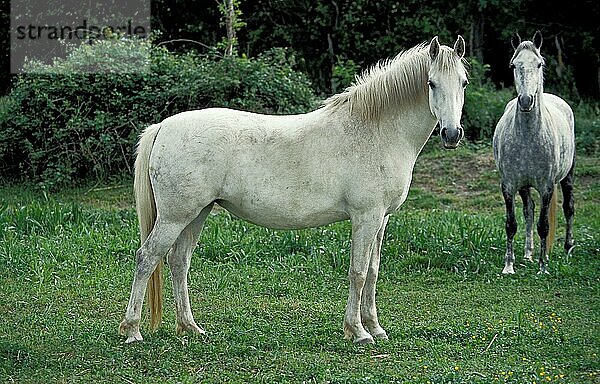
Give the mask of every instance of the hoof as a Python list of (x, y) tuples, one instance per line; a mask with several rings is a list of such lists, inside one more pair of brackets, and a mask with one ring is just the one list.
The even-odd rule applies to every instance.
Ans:
[(131, 324), (124, 319), (120, 324), (119, 331), (122, 336), (128, 336), (124, 344), (129, 344), (135, 342), (144, 340), (139, 330), (139, 324)]
[(388, 340), (388, 337), (385, 330), (380, 326), (378, 322), (368, 322), (364, 324), (363, 323), (368, 334), (372, 335), (374, 339)]
[(177, 334), (181, 334), (187, 332), (194, 334), (206, 335), (206, 331), (201, 328), (194, 322), (191, 323), (186, 325), (178, 323), (176, 326), (176, 332)]
[(344, 338), (347, 340), (353, 340), (353, 343), (358, 344), (373, 344), (374, 342), (373, 337), (364, 329), (362, 324), (353, 328), (357, 330), (354, 332), (351, 331), (351, 327), (346, 323), (344, 323), (343, 332), (344, 330)]
[(369, 336), (365, 336), (365, 337), (358, 338), (354, 340), (354, 343), (360, 345), (373, 344), (375, 343), (373, 337)]
[(575, 247), (575, 246), (571, 244), (572, 245), (565, 245), (565, 252), (567, 256), (570, 256), (572, 254)]
[(139, 332), (138, 333), (130, 336), (126, 339), (125, 344), (131, 344), (131, 343), (143, 341), (143, 338)]
[(538, 271), (538, 273), (536, 274), (541, 275), (550, 275), (550, 272), (546, 269)]
[(502, 274), (515, 274), (513, 266), (512, 265), (510, 266), (505, 266), (503, 270), (502, 269)]

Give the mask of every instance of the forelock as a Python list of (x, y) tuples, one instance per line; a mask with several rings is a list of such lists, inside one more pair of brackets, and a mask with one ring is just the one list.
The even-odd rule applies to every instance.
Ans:
[(445, 73), (454, 72), (462, 68), (466, 75), (466, 70), (463, 59), (459, 58), (456, 54), (452, 48), (445, 46), (440, 46), (440, 50), (431, 68)]
[(536, 47), (534, 43), (530, 41), (522, 41), (516, 49), (511, 59), (511, 64), (515, 59), (522, 51), (527, 50), (525, 51), (530, 51), (543, 62), (545, 62), (545, 61), (540, 52)]

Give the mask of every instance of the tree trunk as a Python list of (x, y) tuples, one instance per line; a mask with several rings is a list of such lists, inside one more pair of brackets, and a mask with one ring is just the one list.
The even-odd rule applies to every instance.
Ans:
[(470, 39), (469, 43), (470, 51), (470, 56), (475, 57), (480, 63), (484, 63), (484, 55), (483, 51), (484, 41), (484, 31), (485, 21), (484, 16), (482, 11), (476, 12), (475, 18), (471, 24), (470, 32)]
[(558, 63), (556, 67), (556, 73), (559, 78), (562, 78), (566, 65), (564, 64), (562, 47), (558, 35), (559, 34), (555, 35), (555, 44), (557, 51), (557, 61)]
[(234, 26), (234, 20), (235, 16), (233, 0), (226, 0), (226, 10), (225, 14), (226, 14), (225, 20), (227, 35), (227, 44), (225, 52), (225, 56), (231, 56), (233, 53), (233, 48), (236, 36)]
[(334, 22), (332, 28), (332, 33), (327, 33), (328, 49), (330, 60), (330, 79), (331, 93), (334, 94), (338, 91), (336, 85), (334, 78), (334, 75), (336, 60), (335, 56), (334, 45), (332, 37), (332, 34), (336, 32), (338, 27), (339, 21), (339, 8), (337, 3), (333, 0), (330, 1), (334, 7), (335, 11), (335, 15)]

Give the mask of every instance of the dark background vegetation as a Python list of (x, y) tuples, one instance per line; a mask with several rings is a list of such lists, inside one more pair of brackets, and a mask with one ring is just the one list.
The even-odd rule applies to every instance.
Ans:
[[(340, 91), (331, 83), (334, 67), (351, 61), (363, 67), (437, 35), (445, 42), (451, 42), (459, 33), (466, 38), (469, 56), (491, 66), (490, 76), (496, 85), (511, 85), (512, 75), (506, 64), (511, 53), (510, 36), (517, 31), (524, 37), (530, 37), (538, 29), (544, 34), (544, 54), (548, 61), (547, 75), (551, 81), (574, 86), (570, 89), (583, 97), (598, 97), (600, 93), (599, 65), (600, 3), (592, 0), (557, 1), (553, 0), (473, 0), (461, 1), (433, 0), (425, 3), (419, 0), (385, 0), (381, 1), (359, 0), (243, 0), (240, 4), (242, 19), (247, 25), (238, 32), (239, 51), (251, 57), (274, 47), (290, 47), (303, 59), (298, 68), (309, 74), (318, 91), (326, 93)], [(152, 0), (152, 29), (163, 32), (159, 40), (189, 39), (214, 47), (225, 34), (216, 0)], [(9, 34), (2, 34), (0, 41), (3, 45), (1, 89), (5, 94), (10, 87), (9, 64)], [(8, 27), (10, 21), (10, 1), (0, 0), (0, 22)], [(197, 44), (180, 42), (169, 45), (169, 49), (184, 51), (200, 48)]]
[[(237, 39), (233, 56), (224, 57), (225, 17), (216, 0), (153, 0), (152, 5), (152, 24), (151, 71), (142, 73), (118, 74), (76, 74), (83, 64), (75, 59), (45, 67), (46, 75), (9, 75), (9, 34), (2, 34), (2, 71), (0, 78), (0, 152), (0, 178), (38, 181), (54, 186), (89, 178), (106, 178), (129, 173), (135, 139), (143, 127), (183, 110), (217, 106), (225, 106), (267, 113), (299, 113), (315, 108), (319, 100), (348, 86), (358, 71), (439, 34), (442, 43), (450, 45), (460, 33), (466, 40), (471, 82), (467, 90), (463, 121), (469, 140), (489, 140), (506, 103), (513, 95), (512, 74), (507, 65), (511, 55), (510, 36), (517, 32), (526, 39), (539, 29), (545, 38), (542, 52), (546, 59), (545, 89), (566, 98), (576, 112), (579, 151), (592, 154), (598, 153), (600, 75), (598, 50), (600, 5), (597, 1), (578, 0), (569, 2), (510, 0), (429, 1), (310, 0), (235, 0), (238, 12)], [(7, 31), (10, 23), (10, 2), (1, 0), (0, 21)], [(106, 49), (123, 49), (109, 41)]]

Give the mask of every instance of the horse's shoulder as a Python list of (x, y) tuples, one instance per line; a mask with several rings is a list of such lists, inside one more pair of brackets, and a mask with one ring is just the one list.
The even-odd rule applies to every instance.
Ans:
[(572, 114), (572, 110), (570, 106), (565, 100), (558, 96), (550, 93), (544, 93), (544, 101), (547, 106), (551, 108), (555, 108)]
[(543, 97), (544, 95), (545, 101), (548, 101), (556, 103), (566, 104), (568, 105), (565, 100), (555, 94), (549, 93), (544, 92)]
[(568, 122), (573, 122), (573, 112), (571, 108), (567, 102), (559, 96), (549, 93), (544, 93), (544, 104), (549, 114), (555, 119), (564, 119)]
[(498, 122), (496, 127), (497, 130), (502, 128), (508, 124), (512, 124), (513, 120), (514, 120), (516, 104), (517, 100), (516, 97), (508, 102), (506, 106), (503, 114), (500, 118)]
[(516, 106), (517, 100), (517, 98), (514, 98), (507, 103), (504, 110), (502, 118), (508, 117), (512, 117), (514, 114)]

